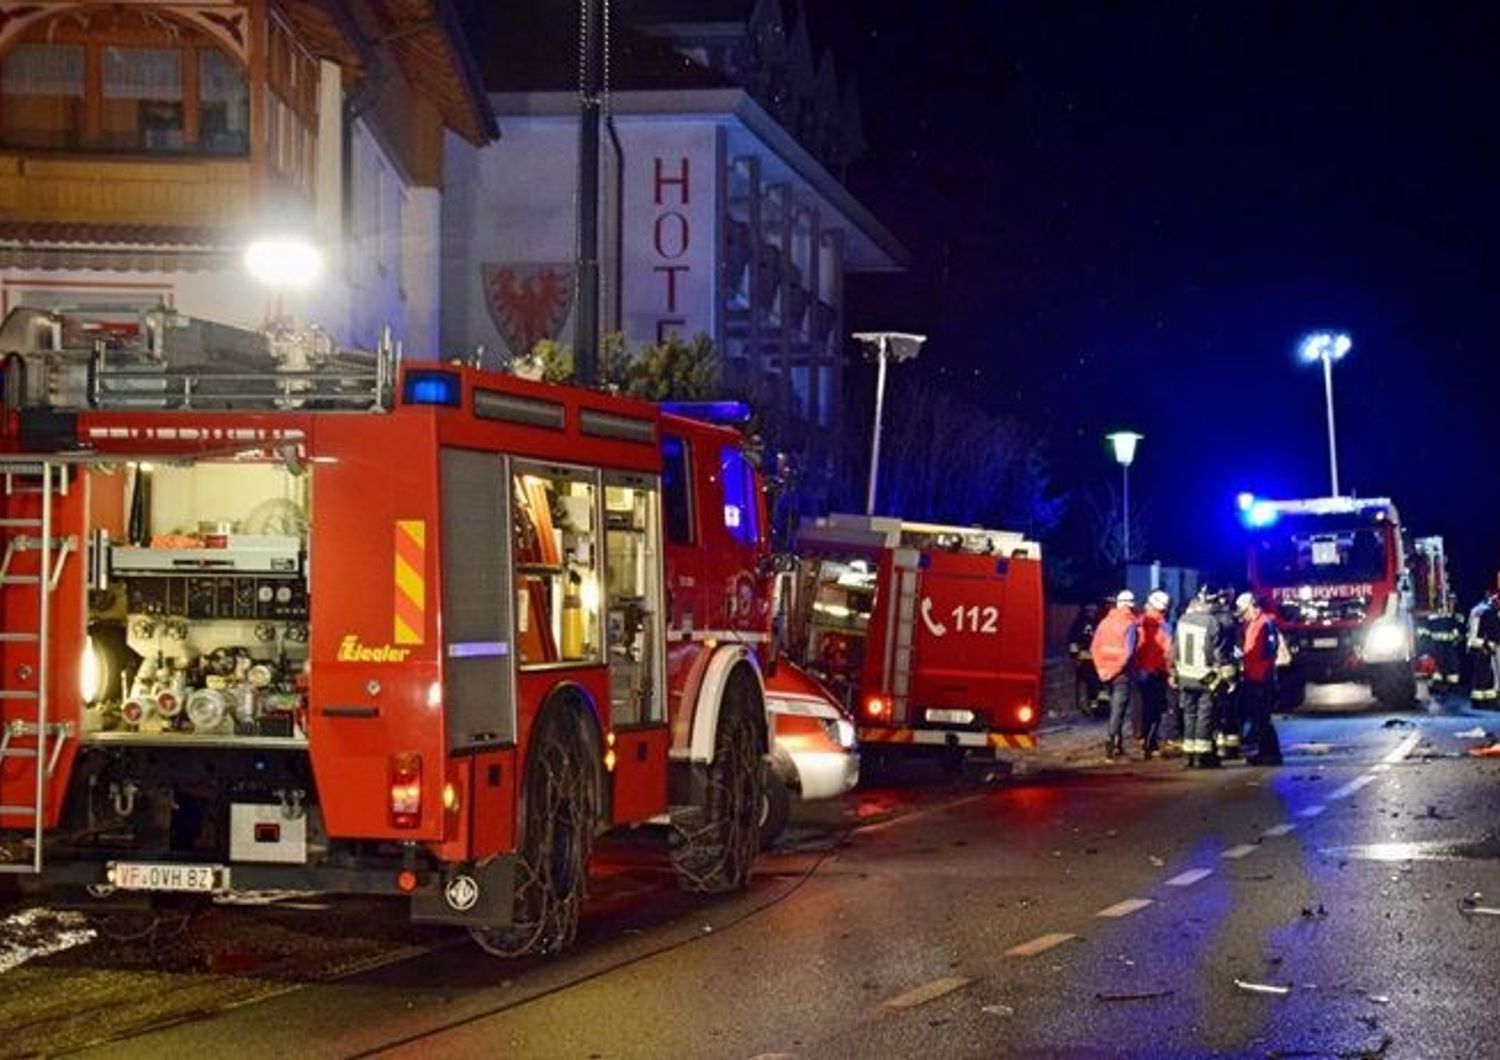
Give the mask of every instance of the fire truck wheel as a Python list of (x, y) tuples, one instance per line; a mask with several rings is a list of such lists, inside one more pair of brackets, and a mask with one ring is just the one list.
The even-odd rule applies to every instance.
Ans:
[(1371, 675), (1371, 683), (1372, 693), (1384, 708), (1390, 710), (1401, 710), (1410, 708), (1416, 700), (1416, 682), (1414, 673), (1403, 663), (1374, 670)]
[(562, 950), (575, 939), (584, 897), (588, 864), (597, 824), (599, 776), (581, 730), (580, 713), (566, 706), (547, 710), (534, 731), (525, 769), (522, 846), (516, 869), (513, 924), (501, 929), (472, 929), (471, 934), (482, 948), (496, 956), (511, 957)]
[(764, 731), (756, 721), (765, 714), (754, 678), (742, 670), (729, 680), (717, 722), (714, 759), (708, 767), (706, 805), (680, 808), (672, 813), (672, 857), (679, 884), (685, 890), (703, 893), (720, 893), (740, 889), (747, 883), (753, 862), (760, 849), (760, 832), (766, 776)]
[(785, 829), (789, 819), (791, 803), (791, 794), (786, 782), (773, 774), (767, 777), (763, 802), (763, 809), (760, 827), (760, 844), (762, 849), (769, 848)]

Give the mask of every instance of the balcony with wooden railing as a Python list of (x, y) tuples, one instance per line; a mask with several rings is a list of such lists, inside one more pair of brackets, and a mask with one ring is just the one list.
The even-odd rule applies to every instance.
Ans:
[(233, 227), (248, 215), (251, 205), (251, 161), (247, 158), (152, 157), (90, 154), (73, 155), (0, 149), (0, 217), (12, 222)]

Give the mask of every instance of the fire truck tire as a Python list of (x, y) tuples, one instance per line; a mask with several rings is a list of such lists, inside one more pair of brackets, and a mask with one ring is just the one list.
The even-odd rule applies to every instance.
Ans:
[(767, 777), (763, 802), (763, 811), (760, 826), (760, 844), (762, 849), (769, 848), (786, 828), (789, 820), (791, 805), (791, 792), (785, 781), (774, 775)]
[(752, 864), (761, 847), (760, 833), (767, 775), (763, 701), (753, 671), (743, 668), (735, 672), (727, 684), (717, 721), (714, 758), (708, 766), (705, 805), (677, 808), (672, 813), (672, 859), (680, 887), (699, 893), (721, 893), (741, 889), (748, 881)]
[(560, 951), (574, 942), (583, 903), (589, 862), (598, 821), (600, 779), (583, 730), (582, 711), (560, 703), (545, 710), (533, 733), (524, 779), (521, 851), (516, 868), (513, 922), (504, 928), (471, 930), (471, 934), (484, 951), (503, 958)]
[(1383, 708), (1390, 710), (1401, 710), (1410, 708), (1415, 703), (1417, 692), (1415, 675), (1405, 663), (1375, 669), (1371, 675), (1371, 691)]

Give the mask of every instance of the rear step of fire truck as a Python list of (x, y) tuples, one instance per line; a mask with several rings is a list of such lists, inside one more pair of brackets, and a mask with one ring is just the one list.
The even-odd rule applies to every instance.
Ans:
[[(14, 762), (32, 760), (35, 783), (24, 785), (31, 801), (0, 804), (0, 817), (23, 818), (31, 821), (31, 858), (0, 860), (0, 874), (40, 874), (43, 863), (43, 827), (47, 783), (56, 766), (65, 742), (72, 734), (72, 724), (51, 721), (49, 694), (49, 639), (52, 597), (69, 556), (78, 549), (75, 537), (53, 539), (53, 495), (67, 495), (70, 468), (54, 461), (22, 458), (0, 460), (3, 493), (0, 497), (0, 541), (5, 542), (0, 562), (0, 644), (8, 663), (0, 677), (0, 772), (12, 774)], [(35, 677), (35, 687), (19, 688), (9, 682)], [(23, 791), (23, 784), (9, 784), (0, 789), (8, 793)]]

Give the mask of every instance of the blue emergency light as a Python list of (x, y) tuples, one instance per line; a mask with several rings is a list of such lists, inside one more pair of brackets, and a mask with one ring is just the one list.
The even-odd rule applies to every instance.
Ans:
[(408, 405), (422, 405), (460, 407), (462, 403), (462, 388), (459, 376), (451, 372), (439, 370), (409, 371), (404, 379), (403, 402)]
[(718, 401), (671, 401), (661, 403), (660, 408), (668, 413), (711, 423), (736, 426), (746, 424), (751, 419), (751, 408), (746, 402), (733, 400), (722, 400)]
[(1241, 520), (1246, 527), (1254, 529), (1264, 528), (1273, 525), (1280, 517), (1280, 511), (1277, 505), (1271, 501), (1257, 499), (1252, 493), (1244, 492), (1237, 495), (1237, 506), (1240, 512)]

